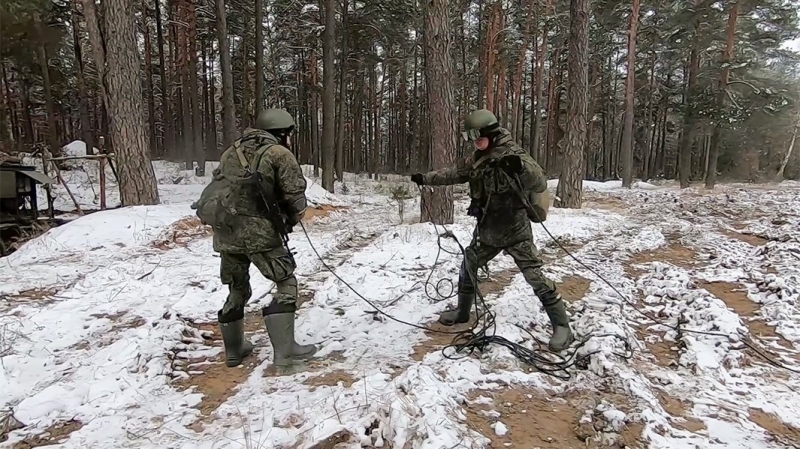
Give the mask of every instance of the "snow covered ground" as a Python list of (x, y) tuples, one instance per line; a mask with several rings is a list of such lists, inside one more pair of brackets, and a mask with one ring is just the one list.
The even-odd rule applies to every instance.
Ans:
[[(297, 340), (322, 346), (317, 358), (295, 375), (278, 375), (271, 366), (272, 351), (258, 310), (271, 300), (271, 283), (252, 270), (253, 293), (245, 326), (257, 349), (244, 365), (230, 370), (221, 363), (222, 343), (213, 321), (226, 296), (208, 232), (198, 225), (189, 206), (207, 181), (166, 162), (155, 163), (163, 205), (96, 212), (49, 231), (0, 261), (0, 374), (1, 447), (33, 447), (52, 443), (64, 448), (109, 447), (152, 448), (441, 448), (520, 447), (779, 448), (800, 446), (800, 375), (763, 361), (749, 343), (774, 362), (800, 370), (800, 185), (760, 186), (726, 185), (714, 192), (640, 183), (626, 191), (617, 183), (586, 183), (585, 208), (578, 210), (553, 209), (546, 225), (559, 242), (595, 273), (568, 256), (536, 224), (537, 243), (547, 263), (544, 271), (561, 285), (578, 336), (589, 340), (578, 353), (595, 352), (560, 381), (519, 362), (508, 349), (498, 346), (454, 360), (441, 352), (453, 337), (413, 328), (382, 316), (323, 268), (302, 232), (293, 233), (302, 303), (297, 323)], [(430, 325), (450, 301), (435, 301), (427, 277), (456, 279), (460, 257), (442, 251), (436, 266), (437, 236), (431, 224), (420, 224), (418, 199), (407, 199), (402, 222), (391, 193), (399, 178), (373, 181), (350, 176), (346, 193), (327, 194), (310, 178), (308, 195), (318, 207), (305, 225), (315, 248), (342, 279), (387, 313), (411, 324)], [(540, 304), (508, 256), (502, 255), (489, 265), (489, 276), (480, 286), (497, 318), (496, 334), (529, 347), (549, 336), (549, 324)], [(465, 213), (466, 201), (459, 195), (452, 232), (466, 245), (474, 223)], [(92, 205), (91, 175), (76, 169), (63, 174), (75, 177), (75, 193)], [(674, 326), (681, 320), (681, 333), (652, 321), (640, 312)], [(635, 351), (629, 360), (622, 358), (626, 341)], [(598, 275), (627, 297), (623, 300)]]

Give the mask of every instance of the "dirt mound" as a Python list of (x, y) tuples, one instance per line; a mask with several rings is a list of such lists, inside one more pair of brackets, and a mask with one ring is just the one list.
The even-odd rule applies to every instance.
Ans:
[[(238, 386), (244, 383), (259, 363), (255, 350), (239, 367), (229, 368), (225, 365), (224, 352), (214, 358), (182, 359), (176, 357), (176, 367), (188, 373), (188, 378), (179, 379), (175, 384), (184, 388), (193, 388), (195, 392), (201, 393), (203, 397), (198, 407), (202, 414), (207, 417), (231, 396), (236, 392)], [(224, 349), (222, 338), (216, 323), (194, 323), (193, 327), (197, 328), (203, 336), (206, 345)], [(261, 314), (256, 312), (245, 314), (245, 336), (251, 338), (254, 333), (265, 331)]]
[(658, 392), (659, 401), (666, 412), (670, 414), (670, 420), (672, 425), (679, 429), (696, 433), (706, 429), (705, 424), (700, 420), (689, 415), (689, 410), (692, 404), (688, 401), (671, 396), (664, 392)]
[(786, 349), (794, 350), (792, 343), (776, 332), (774, 327), (767, 324), (761, 315), (759, 304), (749, 299), (746, 288), (743, 286), (727, 282), (713, 282), (699, 281), (698, 286), (706, 290), (710, 293), (724, 302), (728, 307), (732, 309), (741, 317), (743, 322), (747, 325), (752, 335), (759, 339), (775, 341), (780, 346)]
[(213, 231), (210, 226), (204, 225), (200, 222), (199, 218), (190, 216), (177, 221), (157, 239), (152, 242), (150, 245), (162, 250), (172, 249), (178, 246), (185, 246), (189, 243), (194, 240), (205, 238), (213, 235)]
[[(85, 425), (80, 421), (75, 419), (64, 422), (56, 423), (46, 429), (44, 433), (28, 437), (12, 446), (12, 449), (25, 449), (55, 445), (63, 442), (68, 438), (70, 434), (82, 428)], [(7, 439), (7, 435), (0, 435), (0, 441)]]
[[(552, 397), (542, 391), (520, 387), (514, 387), (506, 389), (473, 393), (470, 398), (473, 403), (465, 407), (467, 414), (466, 423), (468, 427), (489, 439), (493, 448), (509, 447), (526, 448), (557, 449), (616, 447), (630, 447), (637, 443), (643, 430), (643, 425), (636, 423), (628, 423), (614, 439), (613, 443), (605, 445), (594, 440), (594, 436), (611, 425), (595, 412), (590, 422), (581, 422), (581, 418), (598, 403), (597, 393), (574, 392), (561, 397)], [(492, 399), (490, 404), (485, 399), (476, 401), (480, 395)]]
[(794, 447), (800, 447), (800, 429), (789, 425), (783, 422), (776, 416), (758, 409), (751, 408), (749, 411), (749, 420), (765, 430), (770, 436), (779, 442)]
[(557, 285), (558, 290), (566, 301), (570, 303), (580, 300), (586, 295), (591, 285), (591, 281), (578, 275), (574, 276), (567, 276), (561, 283)]
[(762, 246), (768, 243), (770, 241), (763, 237), (744, 231), (736, 230), (722, 229), (720, 232), (724, 235), (731, 238), (747, 243), (753, 246)]
[(520, 272), (518, 268), (509, 269), (494, 273), (490, 271), (488, 278), (479, 281), (479, 287), (482, 295), (485, 297), (492, 295), (500, 295), (512, 282), (515, 276)]
[(309, 223), (317, 219), (328, 217), (331, 213), (339, 211), (347, 211), (349, 208), (341, 206), (323, 205), (319, 205), (315, 206), (310, 206), (307, 208), (303, 218), (303, 222)]
[(630, 256), (625, 265), (625, 269), (628, 274), (635, 277), (642, 275), (646, 271), (635, 266), (656, 262), (665, 262), (686, 269), (690, 269), (694, 268), (698, 265), (697, 254), (693, 249), (676, 242), (672, 242), (664, 246), (652, 250), (635, 253)]
[(345, 388), (349, 388), (355, 381), (355, 380), (350, 373), (340, 370), (335, 370), (335, 371), (324, 373), (320, 375), (307, 378), (303, 383), (310, 386), (310, 390), (313, 391), (322, 386), (327, 386), (332, 387), (337, 386), (340, 382)]
[[(412, 359), (416, 361), (422, 361), (426, 354), (440, 350), (452, 344), (457, 332), (461, 332), (469, 330), (475, 323), (475, 315), (473, 311), (470, 322), (456, 325), (451, 327), (443, 326), (437, 321), (433, 321), (426, 324), (428, 330), (424, 332), (427, 339), (416, 344), (413, 348)], [(452, 348), (447, 351), (454, 351)]]

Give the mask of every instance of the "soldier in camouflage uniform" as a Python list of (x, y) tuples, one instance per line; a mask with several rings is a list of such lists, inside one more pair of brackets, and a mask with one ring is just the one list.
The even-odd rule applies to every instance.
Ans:
[[(461, 266), (458, 283), (458, 309), (441, 313), (439, 322), (447, 326), (469, 322), (470, 310), (474, 302), (478, 268), (485, 265), (503, 250), (513, 258), (525, 278), (541, 301), (554, 329), (549, 344), (550, 349), (556, 352), (567, 348), (573, 340), (565, 305), (553, 282), (542, 273), (542, 261), (534, 244), (529, 214), (522, 199), (521, 191), (536, 193), (547, 191), (547, 180), (541, 167), (517, 144), (513, 141), (509, 131), (501, 127), (493, 113), (484, 109), (472, 113), (466, 118), (464, 138), (475, 143), (476, 150), (472, 156), (458, 160), (454, 166), (424, 174), (413, 174), (411, 180), (419, 185), (438, 186), (469, 183), (471, 203), (468, 212), (478, 220), (471, 244), (466, 250), (466, 256)], [(508, 171), (502, 168), (502, 160), (517, 160), (516, 168), (521, 185), (515, 192)]]
[[(276, 366), (288, 366), (295, 360), (310, 358), (318, 349), (313, 345), (299, 345), (294, 338), (295, 313), (298, 289), (294, 273), (295, 263), (272, 222), (263, 214), (264, 202), (260, 192), (274, 192), (288, 227), (296, 225), (302, 218), (307, 206), (305, 194), (306, 182), (299, 163), (288, 149), (288, 137), (295, 125), (291, 115), (283, 109), (268, 109), (260, 113), (254, 127), (246, 129), (242, 137), (232, 144), (222, 155), (213, 176), (240, 179), (248, 174), (242, 164), (247, 163), (250, 169), (261, 174), (262, 190), (250, 189), (229, 200), (229, 204), (235, 204), (236, 210), (224, 226), (214, 227), (213, 249), (221, 255), (220, 275), (222, 283), (228, 286), (229, 292), (224, 306), (218, 313), (219, 326), (224, 340), (227, 366), (238, 366), (254, 347), (244, 336), (244, 308), (251, 295), (249, 270), (251, 263), (268, 279), (276, 283), (272, 302), (262, 309), (263, 318), (274, 350), (274, 362)], [(242, 160), (237, 149), (241, 149)]]

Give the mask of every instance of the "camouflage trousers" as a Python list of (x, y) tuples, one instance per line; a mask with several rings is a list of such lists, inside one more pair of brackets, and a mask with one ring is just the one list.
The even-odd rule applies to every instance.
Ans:
[(474, 241), (465, 249), (466, 257), (462, 263), (459, 275), (458, 292), (470, 294), (475, 293), (475, 286), (472, 279), (477, 280), (477, 272), (479, 268), (484, 266), (504, 250), (512, 257), (526, 280), (545, 307), (554, 306), (559, 300), (555, 283), (543, 274), (541, 268), (543, 264), (533, 240), (529, 238), (513, 245), (505, 247), (488, 246), (484, 244), (478, 244)]
[(218, 314), (220, 323), (236, 321), (244, 316), (244, 308), (252, 294), (249, 271), (252, 262), (263, 276), (275, 283), (276, 290), (273, 296), (273, 302), (283, 305), (295, 306), (297, 298), (297, 282), (294, 272), (294, 265), (285, 247), (278, 247), (264, 252), (246, 254), (222, 252), (221, 256), (220, 275), (222, 284), (227, 285), (229, 292), (225, 304)]

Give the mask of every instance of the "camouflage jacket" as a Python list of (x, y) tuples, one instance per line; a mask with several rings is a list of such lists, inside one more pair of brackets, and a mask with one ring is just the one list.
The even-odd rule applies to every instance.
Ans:
[(512, 154), (519, 156), (523, 164), (524, 188), (537, 192), (546, 191), (547, 181), (544, 172), (535, 160), (520, 146), (514, 142), (508, 129), (500, 128), (500, 134), (489, 151), (476, 151), (470, 156), (457, 160), (454, 166), (430, 172), (423, 176), (423, 185), (447, 185), (469, 183), (471, 203), (470, 208), (477, 206), (482, 210), (474, 236), (483, 244), (498, 247), (507, 247), (528, 239), (532, 238), (531, 223), (526, 213), (524, 205), (512, 187), (506, 174), (494, 164), (500, 157)]
[[(251, 128), (244, 130), (243, 136), (232, 144), (221, 156), (219, 167), (214, 170), (214, 175), (223, 175), (244, 177), (246, 174), (236, 152), (237, 145), (242, 147), (244, 156), (250, 164), (252, 170), (260, 172), (263, 178), (264, 190), (275, 195), (284, 215), (297, 222), (307, 206), (305, 194), (306, 182), (299, 164), (293, 154), (268, 132)], [(232, 232), (214, 231), (213, 247), (216, 252), (247, 253), (261, 252), (283, 245), (282, 240), (267, 217), (239, 215), (234, 218)], [(260, 209), (263, 201), (259, 194), (251, 194), (252, 198), (239, 200), (252, 204), (252, 209)]]

